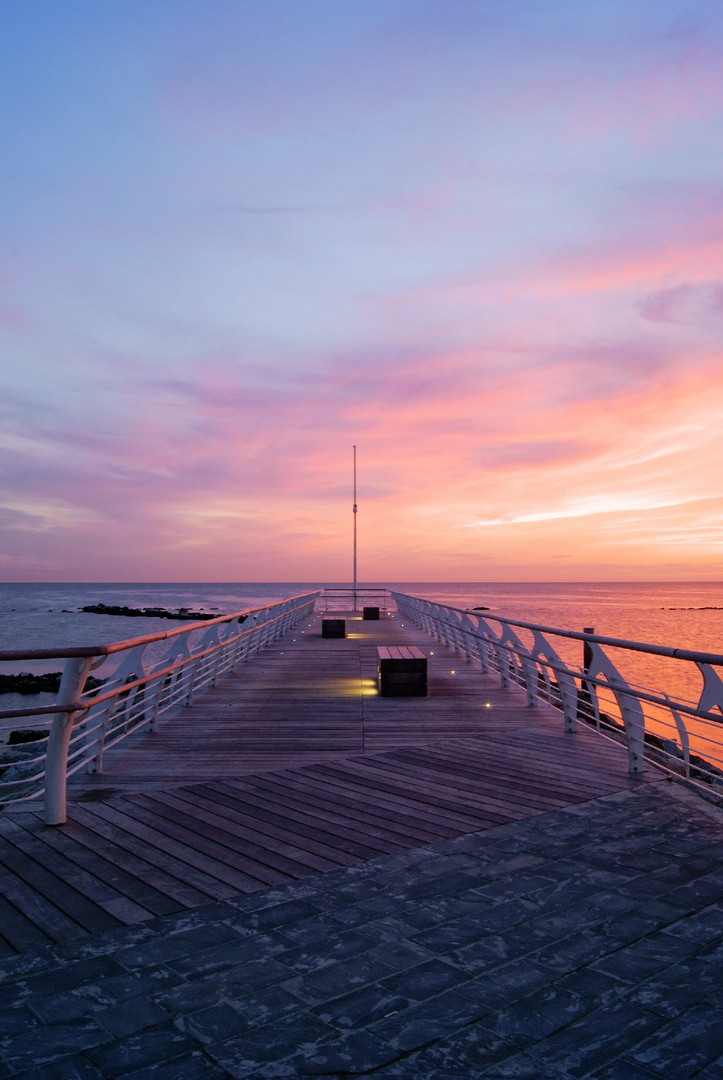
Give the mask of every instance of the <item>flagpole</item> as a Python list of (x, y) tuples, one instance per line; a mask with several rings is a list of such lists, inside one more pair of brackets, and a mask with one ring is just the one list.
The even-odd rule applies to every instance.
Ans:
[(354, 445), (354, 499), (352, 511), (354, 519), (354, 554), (353, 577), (353, 589), (354, 613), (357, 609), (357, 447)]

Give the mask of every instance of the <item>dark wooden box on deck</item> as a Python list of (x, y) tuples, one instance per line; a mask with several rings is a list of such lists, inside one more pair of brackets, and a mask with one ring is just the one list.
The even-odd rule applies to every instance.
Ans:
[(363, 620), (378, 620), (380, 616), (379, 615), (379, 607), (365, 606), (363, 609)]
[(322, 637), (327, 638), (345, 638), (346, 634), (345, 623), (345, 619), (322, 619)]
[(380, 694), (384, 696), (427, 696), (427, 658), (418, 648), (403, 646), (379, 646), (377, 650), (378, 656), (378, 682)]

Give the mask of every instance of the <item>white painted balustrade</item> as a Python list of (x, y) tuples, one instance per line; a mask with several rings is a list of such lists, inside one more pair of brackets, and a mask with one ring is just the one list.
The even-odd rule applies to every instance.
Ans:
[[(28, 753), (8, 767), (0, 778), (0, 805), (45, 795), (46, 819), (50, 825), (66, 821), (66, 779), (78, 771), (102, 772), (104, 754), (136, 731), (153, 730), (160, 716), (177, 706), (188, 705), (199, 691), (212, 685), (312, 614), (319, 592), (312, 592), (261, 608), (252, 609), (105, 646), (68, 649), (0, 653), (0, 661), (66, 659), (57, 699), (52, 706), (0, 711), (0, 717), (18, 719), (51, 715), (49, 737), (27, 745)], [(98, 688), (85, 689), (90, 674), (104, 682)]]
[[(593, 725), (599, 733), (627, 745), (630, 775), (641, 775), (647, 758), (693, 786), (723, 796), (723, 655), (638, 643), (581, 632), (558, 629), (449, 606), (399, 593), (390, 593), (400, 614), (469, 661), (479, 664), (482, 674), (498, 673), (503, 688), (513, 683), (525, 689), (530, 708), (542, 699), (560, 711), (566, 730), (572, 733), (580, 721)], [(699, 687), (691, 698), (635, 684), (620, 673), (621, 659), (615, 664), (610, 655), (623, 652), (638, 654), (638, 666), (656, 658), (666, 658), (686, 668), (679, 683)], [(570, 642), (579, 642), (579, 656), (583, 661), (583, 645), (589, 650), (585, 666), (562, 659), (561, 652), (570, 652)]]

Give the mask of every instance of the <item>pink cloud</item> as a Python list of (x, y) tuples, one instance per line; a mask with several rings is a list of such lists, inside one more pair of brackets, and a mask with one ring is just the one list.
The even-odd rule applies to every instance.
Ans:
[[(289, 567), (276, 577), (344, 576), (350, 498), (351, 444), (358, 444), (365, 551), (377, 577), (393, 573), (390, 552), (407, 551), (411, 576), (433, 577), (442, 551), (464, 551), (469, 564), (492, 551), (498, 567), (523, 557), (523, 546), (509, 535), (515, 524), (550, 558), (555, 554), (554, 531), (582, 545), (586, 527), (593, 534), (600, 507), (631, 506), (637, 501), (703, 497), (718, 489), (715, 405), (723, 400), (723, 358), (720, 353), (668, 342), (553, 343), (535, 348), (511, 335), (461, 348), (364, 350), (320, 359), (304, 373), (261, 376), (244, 357), (198, 357), (196, 375), (160, 376), (137, 369), (114, 384), (112, 425), (103, 417), (32, 413), (26, 443), (5, 456), (4, 488), (32, 516), (5, 522), (13, 551), (32, 533), (35, 551), (83, 550), (98, 577), (101, 554), (113, 567), (147, 567), (136, 576), (194, 577), (208, 577), (209, 558), (219, 577), (272, 577), (271, 564)], [(476, 518), (511, 523), (483, 531), (474, 531)]]
[(687, 324), (719, 322), (723, 317), (723, 284), (715, 283), (702, 283), (698, 285), (684, 284), (657, 290), (643, 297), (637, 304), (638, 310), (644, 319), (654, 322)]

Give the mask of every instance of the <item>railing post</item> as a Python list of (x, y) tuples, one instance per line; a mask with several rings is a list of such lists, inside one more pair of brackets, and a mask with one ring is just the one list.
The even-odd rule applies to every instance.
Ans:
[(644, 769), (645, 718), (639, 701), (630, 695), (615, 689), (614, 690), (619, 704), (624, 724), (627, 741), (629, 772), (631, 776), (642, 776)]
[[(586, 720), (591, 719), (593, 709), (591, 692), (587, 682), (583, 678), (578, 695), (577, 708), (576, 712), (579, 719)], [(591, 644), (586, 641), (583, 644), (583, 673), (587, 673), (593, 661), (593, 652)], [(588, 634), (594, 634), (594, 627), (583, 627), (583, 633)]]
[(527, 706), (531, 708), (537, 707), (537, 695), (538, 670), (537, 666), (532, 658), (523, 656), (521, 660), (527, 697)]
[(100, 774), (103, 770), (103, 757), (108, 728), (116, 708), (117, 700), (109, 703), (103, 711), (98, 727), (98, 732), (96, 736), (86, 749), (86, 753), (95, 746), (95, 753), (88, 759), (85, 772), (93, 774)]
[[(193, 699), (195, 687), (196, 672), (200, 665), (201, 661), (197, 659), (189, 663), (189, 672), (187, 680), (187, 691), (183, 702), (184, 706), (188, 707), (193, 703)], [(215, 670), (212, 683), (215, 686)]]
[(507, 651), (497, 645), (495, 649), (498, 660), (501, 687), (506, 689), (509, 685), (509, 659)]
[[(46, 823), (52, 825), (64, 824), (66, 820), (66, 799), (68, 750), (75, 712), (57, 712), (52, 718), (49, 735), (46, 760), (45, 789), (45, 809)], [(61, 706), (69, 705), (78, 701), (83, 691), (93, 658), (70, 658), (66, 660), (61, 680), (56, 705)]]
[(565, 726), (565, 732), (570, 733), (576, 732), (578, 709), (578, 696), (574, 677), (568, 672), (558, 672), (558, 683)]

